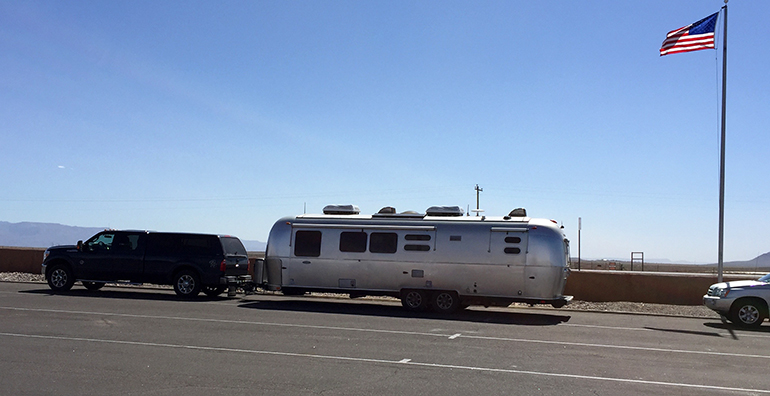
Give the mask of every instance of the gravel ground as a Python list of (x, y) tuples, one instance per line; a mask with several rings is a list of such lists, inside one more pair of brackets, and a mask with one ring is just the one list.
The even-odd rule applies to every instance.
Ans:
[[(597, 302), (574, 301), (559, 310), (572, 310), (602, 312), (615, 312), (645, 314), (689, 317), (706, 318), (719, 318), (718, 314), (704, 306), (690, 306), (659, 304), (624, 302)], [(41, 274), (18, 273), (0, 273), (0, 281), (10, 282), (46, 283), (44, 278)], [(527, 304), (513, 304), (517, 307), (527, 307)]]

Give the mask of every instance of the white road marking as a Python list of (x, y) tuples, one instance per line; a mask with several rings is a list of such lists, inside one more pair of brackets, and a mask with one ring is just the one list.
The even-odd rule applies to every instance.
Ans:
[(448, 337), (448, 339), (453, 340), (461, 336), (461, 334), (459, 333), (452, 335)]
[[(113, 313), (78, 311), (5, 307), (0, 306), (0, 309), (41, 312), (62, 313), (81, 315), (98, 315), (150, 319), (190, 321), (268, 326), (283, 327), (306, 328), (325, 330), (360, 332), (437, 337), (446, 338), (454, 336), (449, 334), (375, 329), (313, 325), (235, 320), (211, 319), (183, 317), (159, 316), (132, 314)], [(466, 335), (462, 338), (469, 338), (482, 340), (537, 344), (546, 344), (564, 346), (572, 346), (590, 348), (633, 350), (653, 352), (671, 353), (694, 354), (727, 357), (770, 359), (770, 355), (755, 355), (736, 353), (658, 348), (600, 344), (574, 342), (527, 339), (500, 337)]]
[(0, 332), (0, 336), (38, 339), (125, 345), (207, 351), (243, 353), (304, 358), (359, 362), (363, 363), (411, 365), (441, 369), (450, 369), (524, 375), (575, 379), (622, 383), (645, 385), (651, 385), (681, 388), (735, 392), (770, 394), (770, 390), (740, 388), (706, 385), (619, 378), (581, 375), (523, 370), (505, 369), (485, 367), (430, 363), (414, 362), (410, 359), (392, 360), (326, 355), (320, 355), (289, 352), (254, 350), (234, 348), (212, 347), (176, 344), (157, 343), (86, 338), (10, 333)]

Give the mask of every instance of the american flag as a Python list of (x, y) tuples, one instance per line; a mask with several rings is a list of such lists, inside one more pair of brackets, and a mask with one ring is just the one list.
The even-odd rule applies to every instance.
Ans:
[(701, 50), (715, 47), (714, 40), (714, 35), (718, 12), (711, 15), (696, 22), (678, 29), (669, 32), (660, 50), (660, 56), (677, 53)]

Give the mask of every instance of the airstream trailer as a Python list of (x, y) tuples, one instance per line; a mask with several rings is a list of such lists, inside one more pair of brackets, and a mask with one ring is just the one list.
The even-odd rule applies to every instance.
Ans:
[(524, 209), (517, 209), (503, 217), (465, 216), (461, 207), (432, 206), (424, 214), (412, 212), (397, 213), (390, 206), (373, 215), (361, 215), (358, 207), (351, 205), (328, 205), (320, 215), (308, 214), (282, 218), (275, 223), (270, 232), (261, 277), (267, 290), (280, 291), (287, 295), (314, 292), (345, 293), (352, 297), (373, 296), (392, 296), (400, 299), (405, 309), (417, 311), (429, 308), (439, 312), (451, 312), (470, 305), (505, 306), (515, 302), (564, 306), (572, 297), (562, 295), (569, 272), (569, 245), (560, 227), (551, 220), (528, 218)]

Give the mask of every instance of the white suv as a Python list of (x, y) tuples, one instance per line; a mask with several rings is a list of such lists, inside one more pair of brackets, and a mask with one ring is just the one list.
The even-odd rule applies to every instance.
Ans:
[(737, 281), (718, 283), (710, 286), (707, 294), (703, 296), (704, 305), (720, 314), (723, 318), (743, 327), (758, 327), (768, 316), (768, 308), (770, 304), (770, 273), (756, 280)]

